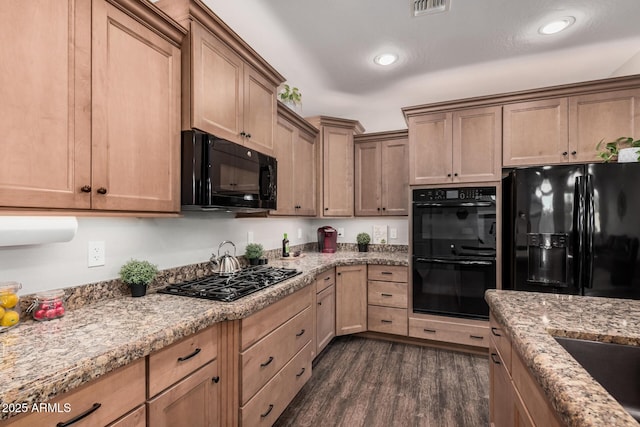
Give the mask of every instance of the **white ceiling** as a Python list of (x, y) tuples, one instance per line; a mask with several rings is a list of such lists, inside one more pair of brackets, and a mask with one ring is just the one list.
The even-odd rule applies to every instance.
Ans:
[[(640, 73), (640, 0), (451, 0), (451, 10), (445, 13), (412, 17), (412, 0), (203, 0), (206, 4), (262, 56), (302, 92), (302, 115), (309, 116), (321, 114), (359, 120), (368, 132), (407, 128), (400, 109), (407, 106)], [(568, 15), (576, 17), (576, 23), (563, 33), (549, 36), (539, 35), (538, 28), (545, 22)], [(372, 62), (373, 57), (383, 51), (396, 51), (400, 56), (399, 62), (387, 68), (382, 68)]]

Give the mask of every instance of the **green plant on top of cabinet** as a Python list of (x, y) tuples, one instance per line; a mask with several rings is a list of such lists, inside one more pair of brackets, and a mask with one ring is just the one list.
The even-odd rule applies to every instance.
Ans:
[(306, 119), (320, 130), (319, 167), (320, 184), (318, 200), (321, 201), (321, 217), (351, 217), (354, 213), (354, 136), (362, 133), (364, 129), (358, 121), (324, 116), (318, 116)]
[(270, 212), (273, 215), (286, 215), (315, 216), (317, 212), (317, 142), (318, 130), (282, 103), (278, 103), (278, 119), (276, 131), (276, 140), (274, 153), (278, 163), (277, 203), (278, 209)]
[(185, 30), (160, 14), (152, 3), (129, 0), (98, 0), (82, 2), (63, 1), (45, 3), (28, 0), (5, 5), (0, 20), (0, 37), (13, 66), (1, 68), (0, 79), (4, 91), (0, 117), (0, 130), (5, 136), (0, 153), (0, 207), (84, 209), (123, 211), (179, 212), (179, 182), (180, 46)]
[(196, 128), (267, 154), (273, 155), (277, 112), (277, 87), (286, 80), (262, 58), (200, 0), (160, 0), (157, 5), (191, 32), (183, 46), (183, 68), (185, 76), (182, 87), (182, 129)]
[(406, 130), (357, 135), (354, 137), (355, 147), (355, 216), (408, 215), (408, 182), (409, 178), (408, 167), (409, 161), (408, 138)]
[(493, 181), (501, 180), (501, 130), (502, 124), (501, 107), (490, 106), (478, 108), (425, 114), (420, 107), (404, 109), (409, 128), (409, 184), (416, 185)]

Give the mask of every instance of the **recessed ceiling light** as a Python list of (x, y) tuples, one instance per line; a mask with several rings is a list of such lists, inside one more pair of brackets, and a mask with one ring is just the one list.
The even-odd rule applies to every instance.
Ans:
[(386, 66), (390, 65), (396, 62), (398, 58), (399, 57), (395, 54), (389, 53), (385, 53), (379, 55), (374, 58), (374, 62), (379, 65)]
[(539, 28), (539, 34), (548, 35), (555, 34), (564, 30), (570, 26), (575, 22), (575, 18), (571, 16), (568, 16), (555, 21), (553, 21)]

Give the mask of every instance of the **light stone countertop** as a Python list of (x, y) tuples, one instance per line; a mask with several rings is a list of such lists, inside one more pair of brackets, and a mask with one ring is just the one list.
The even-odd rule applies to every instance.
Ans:
[(407, 252), (341, 252), (326, 254), (307, 252), (304, 256), (290, 261), (270, 260), (269, 265), (293, 268), (303, 271), (300, 275), (231, 303), (217, 302), (202, 299), (155, 293), (151, 293), (141, 298), (123, 297), (109, 299), (67, 311), (64, 317), (46, 322), (26, 321), (0, 335), (0, 420), (14, 415), (8, 408), (13, 404), (26, 404), (41, 403), (160, 349), (218, 322), (243, 318), (312, 283), (318, 274), (334, 266), (363, 264), (408, 265)]
[(513, 346), (522, 357), (523, 362), (531, 371), (562, 420), (570, 427), (635, 426), (639, 425), (607, 391), (586, 372), (555, 340), (552, 336), (558, 336), (640, 346), (640, 301), (633, 300), (497, 290), (486, 291), (485, 297), (497, 320), (504, 326)]

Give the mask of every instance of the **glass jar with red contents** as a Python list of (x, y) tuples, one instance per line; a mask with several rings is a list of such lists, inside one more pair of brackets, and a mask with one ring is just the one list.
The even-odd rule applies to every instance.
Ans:
[(66, 309), (64, 299), (64, 290), (51, 290), (49, 291), (44, 291), (36, 294), (34, 301), (30, 308), (33, 319), (39, 321), (46, 321), (56, 319), (64, 316)]

